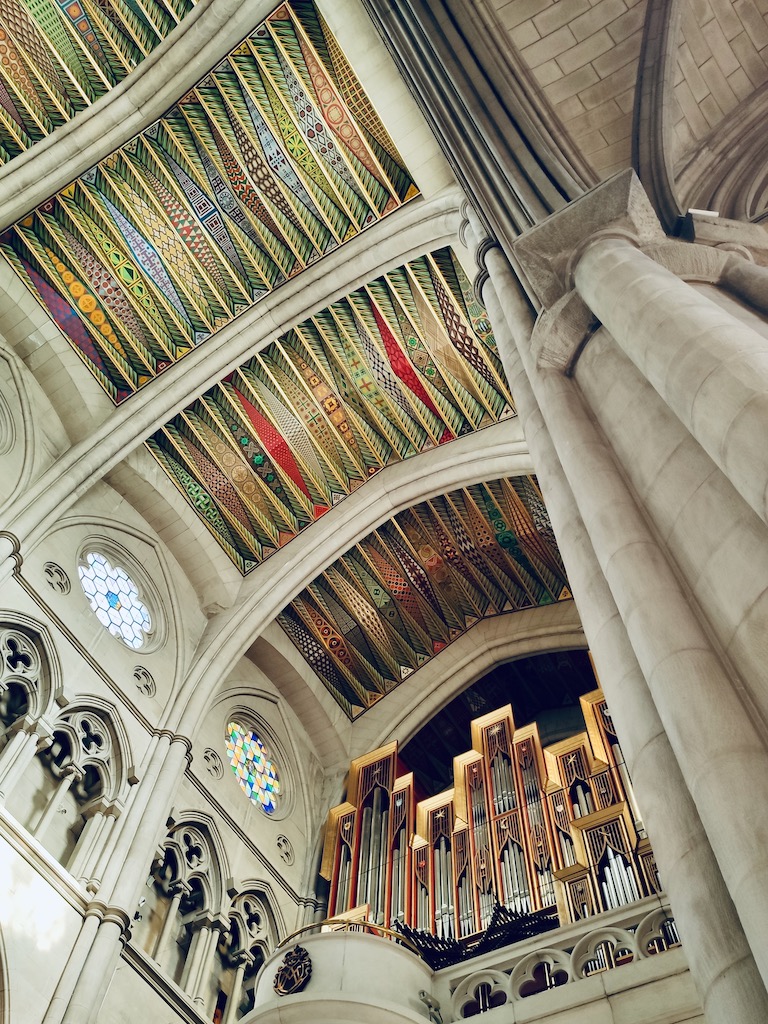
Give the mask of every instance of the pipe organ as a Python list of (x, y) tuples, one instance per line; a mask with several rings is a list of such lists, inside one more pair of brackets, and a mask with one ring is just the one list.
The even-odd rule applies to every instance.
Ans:
[(562, 924), (628, 903), (660, 890), (653, 855), (640, 821), (624, 760), (602, 692), (597, 690), (581, 698), (586, 730), (543, 748), (536, 723), (516, 729), (510, 705), (471, 722), (472, 749), (453, 758), (454, 788), (422, 800), (413, 776), (401, 767), (395, 742), (351, 762), (347, 802), (330, 810), (321, 872), (330, 882), (329, 915), (365, 919), (390, 928), (402, 923), (444, 938), (464, 939), (486, 929), (497, 903), (520, 914), (557, 913)]

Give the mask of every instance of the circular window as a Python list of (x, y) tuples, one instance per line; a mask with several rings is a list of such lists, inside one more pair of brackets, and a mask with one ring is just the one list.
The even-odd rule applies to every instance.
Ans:
[(137, 586), (122, 567), (113, 567), (103, 554), (91, 551), (85, 555), (85, 561), (78, 566), (79, 577), (84, 593), (88, 598), (92, 609), (103, 626), (113, 635), (135, 650), (142, 648), (152, 629), (150, 614), (140, 597)]
[(236, 722), (230, 722), (227, 728), (226, 750), (232, 769), (246, 795), (267, 814), (273, 814), (277, 807), (277, 799), (280, 794), (280, 784), (276, 766), (270, 758), (264, 745), (253, 730), (246, 730)]

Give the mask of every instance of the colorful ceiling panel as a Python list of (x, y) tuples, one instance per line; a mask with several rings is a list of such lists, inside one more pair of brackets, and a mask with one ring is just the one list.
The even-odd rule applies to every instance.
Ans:
[(165, 116), (0, 236), (0, 246), (116, 404), (289, 278), (418, 193), (383, 126), (313, 3), (304, 0), (281, 6)]
[(148, 440), (148, 447), (238, 567), (245, 574), (382, 468), (514, 414), (488, 320), (451, 249), (444, 249), (415, 260), (345, 297), (285, 334), (198, 399)]
[(347, 715), (354, 719), (482, 618), (546, 604), (571, 597), (547, 513), (535, 480), (529, 476), (477, 485), (449, 493), (400, 513), (342, 556), (310, 584), (278, 617), (278, 621)]
[(0, 0), (0, 163), (6, 163), (76, 115), (125, 78), (158, 45), (194, 7), (197, 0)]

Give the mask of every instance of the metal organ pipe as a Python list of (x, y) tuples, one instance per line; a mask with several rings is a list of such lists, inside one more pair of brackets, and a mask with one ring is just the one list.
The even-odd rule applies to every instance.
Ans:
[(433, 850), (435, 887), (434, 899), (435, 903), (435, 930), (437, 935), (441, 937), (454, 937), (454, 908), (451, 852), (449, 842), (445, 836), (440, 836)]
[(514, 809), (516, 804), (514, 784), (510, 762), (500, 750), (494, 757), (491, 763), (491, 777), (493, 793), (493, 800), (494, 814), (500, 814)]
[(472, 903), (471, 887), (468, 878), (468, 872), (466, 869), (459, 880), (458, 887), (459, 909), (459, 922), (460, 936), (465, 936), (471, 934), (475, 931), (474, 913)]
[(418, 887), (417, 902), (417, 928), (424, 930), (429, 930), (429, 895), (427, 889), (420, 880), (416, 882)]
[(370, 805), (363, 807), (361, 821), (357, 883), (357, 904), (368, 903), (368, 882), (370, 847), (372, 809)]
[(339, 914), (345, 912), (349, 907), (349, 903), (351, 871), (351, 852), (349, 847), (346, 843), (342, 843), (340, 854), (336, 895), (333, 911), (334, 914)]
[(392, 858), (392, 876), (390, 906), (391, 921), (403, 923), (405, 919), (404, 908), (404, 885), (405, 881), (404, 874), (406, 852), (405, 848), (406, 844), (405, 828), (401, 826), (397, 833)]

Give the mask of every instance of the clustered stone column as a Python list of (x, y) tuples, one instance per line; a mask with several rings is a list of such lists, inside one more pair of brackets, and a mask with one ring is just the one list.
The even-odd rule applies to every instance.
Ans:
[(51, 744), (50, 732), (46, 731), (39, 735), (44, 728), (41, 722), (31, 722), (26, 719), (20, 719), (9, 728), (10, 738), (0, 754), (0, 805), (4, 805), (16, 785), (24, 775), (29, 765), (37, 754)]
[[(585, 259), (583, 239), (601, 230), (607, 234), (593, 246), (629, 247), (628, 233), (641, 234), (658, 244), (663, 238), (635, 180), (610, 183), (522, 237), (512, 249), (545, 308), (534, 330), (531, 310), (501, 249), (483, 246), (486, 280), (481, 293), (489, 312), (585, 628), (633, 776), (637, 793), (709, 1020), (751, 1022), (767, 1019), (768, 999), (755, 962), (766, 968), (764, 897), (767, 860), (757, 835), (749, 835), (750, 809), (765, 805), (766, 753), (763, 737), (743, 704), (728, 667), (713, 650), (677, 581), (669, 552), (650, 534), (635, 495), (625, 484), (625, 471), (600, 433), (573, 374), (584, 343), (598, 327), (593, 311), (567, 288), (575, 265), (578, 284), (585, 293), (596, 286), (578, 260)], [(688, 306), (709, 302), (676, 277), (676, 284), (688, 291)], [(761, 773), (758, 798), (752, 782)], [(621, 291), (611, 299), (621, 309)], [(475, 223), (475, 242), (483, 238)], [(652, 291), (644, 297), (652, 308)]]

